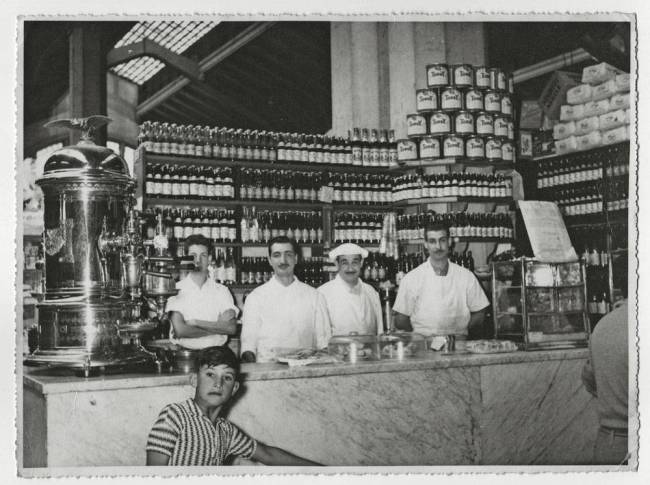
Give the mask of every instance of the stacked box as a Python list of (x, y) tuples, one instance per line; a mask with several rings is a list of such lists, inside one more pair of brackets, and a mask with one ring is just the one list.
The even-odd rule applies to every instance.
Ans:
[(569, 89), (566, 96), (567, 104), (561, 106), (560, 121), (553, 128), (553, 137), (555, 141), (556, 153), (559, 155), (571, 152), (587, 150), (596, 147), (620, 142), (629, 139), (630, 111), (630, 76), (605, 63), (584, 68), (582, 76), (582, 84)]

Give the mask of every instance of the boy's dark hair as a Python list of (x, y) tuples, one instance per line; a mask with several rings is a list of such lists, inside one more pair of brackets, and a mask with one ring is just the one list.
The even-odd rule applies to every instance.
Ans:
[(427, 235), (429, 231), (445, 231), (449, 239), (450, 233), (449, 226), (445, 222), (441, 221), (436, 221), (434, 222), (427, 223), (424, 229), (424, 237), (427, 241)]
[(294, 251), (299, 258), (301, 254), (299, 244), (294, 239), (284, 236), (279, 236), (274, 238), (269, 241), (268, 246), (268, 251), (269, 257), (271, 254), (271, 249), (274, 244), (282, 243), (286, 243), (291, 244)]
[(212, 247), (211, 240), (200, 234), (193, 234), (185, 239), (185, 250), (189, 249), (190, 246), (195, 245), (202, 245), (206, 247), (210, 254)]
[(212, 367), (224, 364), (233, 369), (237, 377), (239, 376), (240, 368), (239, 360), (231, 349), (226, 346), (213, 346), (215, 347), (210, 347), (200, 350), (196, 358), (196, 369), (199, 370), (204, 366)]

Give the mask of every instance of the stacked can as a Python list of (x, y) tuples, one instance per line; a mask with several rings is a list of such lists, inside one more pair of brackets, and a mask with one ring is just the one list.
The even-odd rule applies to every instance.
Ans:
[(416, 91), (416, 113), (407, 115), (407, 139), (398, 141), (398, 160), (449, 158), (485, 159), (489, 161), (514, 161), (514, 130), (512, 96), (514, 88), (513, 78), (500, 69), (466, 64), (449, 65), (438, 63), (426, 66), (428, 88)]

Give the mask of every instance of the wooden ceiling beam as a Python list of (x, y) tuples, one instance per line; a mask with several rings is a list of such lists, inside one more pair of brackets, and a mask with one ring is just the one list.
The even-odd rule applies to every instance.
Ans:
[(234, 102), (232, 99), (223, 95), (207, 84), (201, 83), (196, 83), (195, 88), (201, 92), (201, 94), (225, 106), (226, 110), (232, 110), (240, 113), (245, 117), (251, 120), (256, 125), (262, 127), (266, 127), (270, 126), (270, 122), (257, 112), (242, 104)]
[[(252, 40), (266, 31), (276, 23), (274, 22), (257, 22), (252, 25), (218, 48), (205, 58), (199, 62), (199, 69), (204, 73), (213, 68), (226, 58), (230, 56)], [(179, 91), (191, 82), (187, 77), (181, 76), (167, 85), (138, 105), (136, 112), (138, 117), (162, 103), (171, 96)]]

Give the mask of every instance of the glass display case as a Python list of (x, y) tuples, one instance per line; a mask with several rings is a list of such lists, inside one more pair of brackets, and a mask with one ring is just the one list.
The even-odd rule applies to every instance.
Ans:
[(582, 347), (587, 345), (589, 337), (586, 300), (585, 271), (582, 262), (560, 263), (541, 263), (532, 259), (523, 259), (492, 263), (492, 293), (494, 316), (494, 334), (496, 339), (506, 339), (521, 343), (526, 350), (557, 348)]

